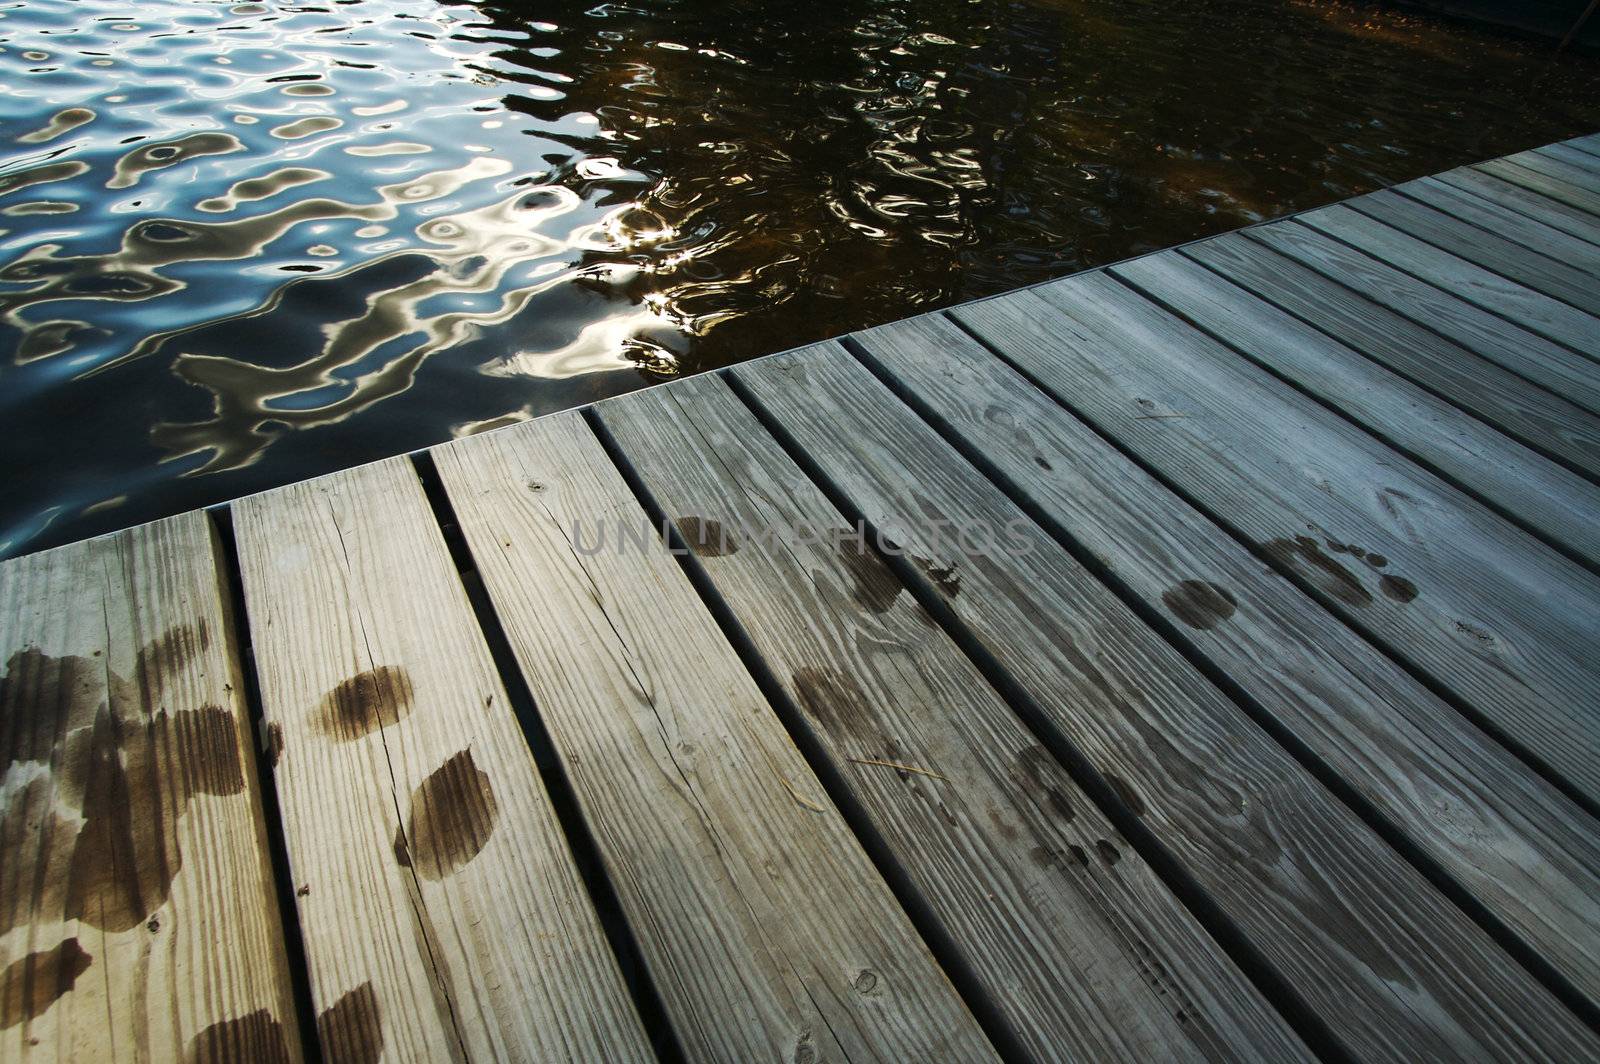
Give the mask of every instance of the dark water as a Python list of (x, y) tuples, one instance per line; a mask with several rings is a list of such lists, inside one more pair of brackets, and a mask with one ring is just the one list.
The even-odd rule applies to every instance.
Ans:
[(840, 0), (813, 4), (692, 2), (473, 4), (394, 0), (292, 4), (27, 0), (0, 6), (0, 555), (61, 542), (1123, 257), (1474, 160), (1600, 128), (1600, 63), (1492, 34), (1361, 6), (1279, 0), (1158, 3), (1129, 0)]

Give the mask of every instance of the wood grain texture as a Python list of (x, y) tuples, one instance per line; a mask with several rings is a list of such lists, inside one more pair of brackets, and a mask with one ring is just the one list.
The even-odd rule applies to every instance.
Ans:
[[(1498, 201), (1485, 198), (1473, 190), (1432, 178), (1426, 178), (1399, 186), (1394, 190), (1408, 198), (1474, 226), (1473, 232), (1462, 232), (1476, 244), (1482, 237), (1493, 234), (1490, 244), (1501, 247), (1500, 240), (1511, 242), (1538, 255), (1532, 261), (1536, 267), (1543, 267), (1553, 259), (1586, 280), (1591, 289), (1600, 272), (1600, 226), (1593, 227), (1587, 239), (1570, 231), (1581, 227), (1570, 223), (1566, 228), (1558, 227), (1522, 210), (1508, 197)], [(1483, 177), (1485, 183), (1503, 184)], [(1544, 217), (1555, 217), (1547, 211)], [(1590, 309), (1585, 303), (1575, 303)]]
[(1474, 418), (1177, 253), (1165, 251), (1113, 267), (1112, 273), (1330, 406), (1435, 472), (1439, 472), (1496, 506), (1505, 514), (1600, 567), (1600, 487), (1532, 452)]
[(1256, 227), (1240, 234), (1245, 238), (1269, 247), (1348, 287), (1368, 299), (1445, 336), (1457, 344), (1587, 410), (1590, 414), (1600, 413), (1600, 383), (1592, 360), (1508, 321), (1307, 226), (1287, 223)]
[[(1535, 291), (1559, 300), (1592, 316), (1600, 310), (1600, 281), (1590, 272), (1526, 246), (1521, 240), (1539, 244), (1538, 238), (1521, 237), (1519, 230), (1534, 228), (1515, 215), (1495, 215), (1490, 209), (1479, 213), (1479, 219), (1497, 230), (1492, 231), (1391, 191), (1380, 191), (1347, 202), (1348, 206), (1365, 215)], [(1557, 232), (1552, 239), (1557, 240), (1565, 235)], [(1584, 248), (1590, 247), (1579, 241), (1572, 241)]]
[(234, 505), (235, 524), (266, 720), (277, 754), (275, 772), (324, 1051), (331, 1060), (644, 1060), (652, 1054), (415, 473), (406, 459), (393, 459), (249, 498)]
[(1600, 217), (1472, 167), (1461, 167), (1424, 180), (1449, 187), (1525, 216), (1586, 243), (1600, 245)]
[[(926, 316), (864, 333), (858, 338), (871, 361), (931, 417), (1111, 572), (1122, 588), (1230, 679), (1477, 900), (1590, 996), (1600, 1002), (1600, 824), (1239, 544), (941, 316)], [(1378, 570), (1383, 559), (1347, 558)]]
[[(577, 414), (569, 412), (435, 449), (437, 464), (492, 600), (544, 719), (685, 1053), (692, 1060), (814, 1060), (990, 1059), (990, 1046), (811, 770), (593, 435)], [(605, 548), (595, 537), (639, 533), (639, 539)]]
[[(1035, 703), (1053, 728), (1121, 791), (1147, 827), (1354, 1056), (1377, 1058), (1570, 1055), (1594, 1053), (1600, 1043), (1369, 831), (1173, 650), (836, 345), (829, 344), (771, 358), (732, 371), (844, 495), (878, 527), (891, 527), (904, 550), (930, 559), (930, 587)], [(934, 516), (966, 528), (1012, 529), (1009, 550), (961, 550), (947, 534), (935, 545), (929, 524)], [(1113, 865), (1121, 854), (1102, 851), (1096, 858)]]
[(1600, 194), (1553, 175), (1550, 170), (1560, 173), (1559, 169), (1544, 166), (1534, 169), (1519, 164), (1520, 157), (1509, 157), (1476, 164), (1473, 169), (1522, 187), (1592, 215), (1600, 216)]
[[(1317, 229), (1467, 301), (1491, 311), (1531, 331), (1593, 357), (1600, 358), (1600, 320), (1590, 314), (1377, 221), (1341, 204), (1298, 215), (1295, 222)], [(1600, 374), (1600, 366), (1591, 365), (1590, 374)]]
[(1600, 418), (1386, 308), (1241, 234), (1228, 234), (1185, 246), (1180, 252), (1347, 345), (1528, 445), (1593, 476), (1600, 476)]
[[(1308, 1054), (1274, 1011), (962, 654), (844, 518), (716, 376), (704, 376), (601, 404), (596, 408), (656, 503), (690, 543), (707, 542), (697, 562), (798, 710), (834, 772), (841, 777), (1020, 1045), (1036, 1060), (1290, 1059)], [(1113, 869), (1090, 857), (1107, 845), (1123, 856)]]
[(1600, 192), (1600, 165), (1596, 164), (1596, 156), (1566, 144), (1556, 143), (1539, 147), (1512, 158), (1526, 165), (1534, 165), (1530, 160), (1549, 161), (1559, 164), (1564, 168), (1564, 179), (1593, 191)]
[[(1348, 422), (1276, 381), (1107, 276), (1084, 276), (953, 311), (1066, 404), (1307, 585), (1325, 604), (1431, 676), (1593, 800), (1600, 800), (1600, 668), (1591, 651), (1600, 635), (1600, 580), (1391, 451)], [(1328, 541), (1379, 554), (1390, 563), (1381, 572), (1328, 555)]]
[(192, 513), (0, 564), (0, 761), (0, 1058), (7, 1060), (155, 1060), (298, 1061), (302, 1050), (269, 859), (255, 757), (215, 534), (206, 514)]

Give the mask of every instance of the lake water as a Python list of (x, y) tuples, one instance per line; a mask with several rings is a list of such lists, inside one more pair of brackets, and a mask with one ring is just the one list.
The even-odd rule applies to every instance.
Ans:
[(1176, 243), (1445, 168), (1600, 128), (1600, 62), (1475, 29), (1359, 5), (1261, 0), (1161, 3), (1132, 0), (838, 0), (820, 4), (695, 2), (471, 4), (386, 0), (322, 3), (26, 2), (0, 5), (0, 556), (63, 542)]

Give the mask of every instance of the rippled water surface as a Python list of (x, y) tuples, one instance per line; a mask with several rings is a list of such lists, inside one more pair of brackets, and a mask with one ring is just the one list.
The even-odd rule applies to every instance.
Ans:
[(1355, 5), (1263, 0), (1161, 3), (1126, 0), (836, 0), (823, 4), (690, 2), (472, 4), (387, 0), (317, 4), (29, 0), (0, 6), (0, 555), (69, 540), (1107, 261), (1600, 127), (1600, 64), (1484, 32)]

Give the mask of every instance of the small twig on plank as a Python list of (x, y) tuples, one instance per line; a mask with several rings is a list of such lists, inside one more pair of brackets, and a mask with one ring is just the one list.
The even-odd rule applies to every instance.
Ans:
[(948, 778), (937, 772), (931, 770), (884, 760), (856, 758), (852, 757), (846, 759), (853, 763), (865, 765), (873, 765), (892, 768), (898, 770), (917, 774), (948, 782)]
[(787, 778), (780, 775), (780, 779), (796, 802), (806, 808), (821, 813), (825, 813), (826, 809), (801, 795), (790, 782)]

